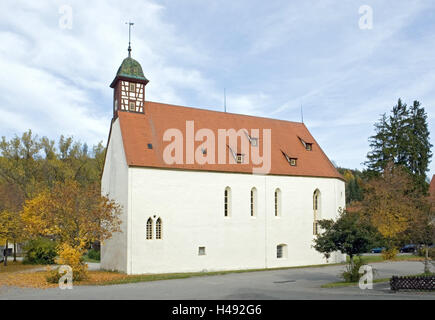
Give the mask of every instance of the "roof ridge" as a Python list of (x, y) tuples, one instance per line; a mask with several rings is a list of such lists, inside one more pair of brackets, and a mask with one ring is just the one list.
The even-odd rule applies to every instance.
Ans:
[(227, 114), (232, 115), (241, 116), (259, 119), (264, 119), (282, 122), (297, 124), (302, 125), (306, 127), (304, 123), (302, 122), (288, 120), (272, 118), (259, 116), (256, 116), (245, 114), (236, 113), (213, 110), (205, 109), (197, 107), (192, 107), (180, 105), (165, 103), (153, 101), (145, 101), (145, 103), (161, 104), (162, 105), (171, 106), (180, 108), (193, 109), (202, 111), (211, 112), (222, 114)]

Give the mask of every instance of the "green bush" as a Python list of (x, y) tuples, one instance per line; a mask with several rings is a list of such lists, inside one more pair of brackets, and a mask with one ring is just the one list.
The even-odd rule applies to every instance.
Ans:
[(100, 260), (100, 251), (98, 251), (94, 249), (89, 249), (91, 250), (88, 250), (87, 254), (88, 258), (95, 260)]
[(354, 259), (354, 264), (352, 265), (349, 263), (346, 267), (346, 271), (342, 272), (341, 276), (345, 282), (358, 282), (361, 276), (363, 275), (359, 273), (359, 271), (360, 267), (364, 265), (364, 262), (360, 258)]
[(55, 258), (57, 255), (56, 249), (57, 243), (48, 239), (44, 238), (39, 238), (34, 240), (30, 240), (24, 247), (25, 255), (23, 263), (28, 264), (55, 264)]

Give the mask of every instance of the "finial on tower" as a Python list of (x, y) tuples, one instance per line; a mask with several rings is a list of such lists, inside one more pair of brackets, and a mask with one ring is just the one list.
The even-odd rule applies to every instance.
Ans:
[(129, 22), (124, 23), (127, 24), (128, 24), (129, 28), (129, 40), (128, 53), (128, 57), (131, 57), (131, 26), (135, 24), (133, 23), (129, 21)]

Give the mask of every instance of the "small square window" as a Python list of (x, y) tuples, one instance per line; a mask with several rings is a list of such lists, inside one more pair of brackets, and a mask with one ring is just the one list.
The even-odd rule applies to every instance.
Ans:
[(198, 250), (198, 255), (202, 256), (200, 255), (206, 255), (206, 248), (204, 247), (199, 247)]
[(150, 143), (149, 142), (147, 146), (148, 148), (149, 149), (153, 149), (153, 145)]
[(312, 144), (310, 143), (306, 143), (306, 150), (308, 151), (312, 151)]
[(244, 158), (243, 160), (243, 154), (237, 154), (237, 155), (236, 159), (238, 164), (243, 163)]
[(290, 157), (289, 162), (291, 166), (296, 166), (297, 164), (297, 159), (293, 158), (291, 158)]

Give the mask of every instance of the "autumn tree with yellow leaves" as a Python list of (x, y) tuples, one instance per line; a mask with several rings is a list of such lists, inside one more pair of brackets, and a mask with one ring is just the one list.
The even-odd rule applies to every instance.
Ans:
[(390, 162), (380, 176), (370, 179), (364, 186), (364, 199), (356, 206), (362, 214), (380, 233), (385, 238), (388, 249), (393, 255), (398, 244), (403, 238), (404, 234), (412, 228), (413, 224), (422, 213), (424, 207), (423, 203), (424, 199), (416, 189), (412, 178), (403, 167), (395, 166)]
[[(100, 195), (99, 186), (94, 184), (83, 187), (76, 181), (70, 181), (63, 182), (56, 182), (52, 189), (43, 191), (33, 198), (26, 201), (23, 209), (22, 216), (24, 227), (24, 232), (33, 237), (48, 237), (60, 243), (61, 249), (60, 251), (65, 252), (65, 256), (76, 256), (70, 252), (73, 250), (82, 254), (85, 248), (93, 241), (103, 241), (111, 237), (113, 233), (120, 231), (120, 221), (119, 216), (121, 208), (118, 204), (106, 197)], [(61, 255), (60, 259), (67, 259)]]

